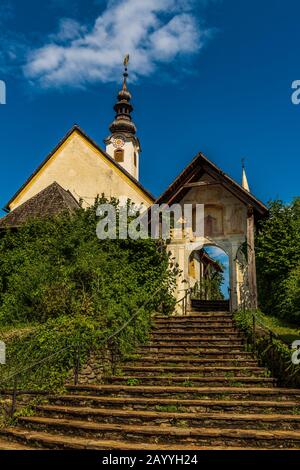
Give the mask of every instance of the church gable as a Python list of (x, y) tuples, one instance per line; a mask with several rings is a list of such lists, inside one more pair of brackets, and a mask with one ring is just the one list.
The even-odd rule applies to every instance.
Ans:
[(156, 204), (166, 203), (170, 205), (175, 203), (188, 202), (198, 202), (206, 205), (217, 206), (235, 205), (236, 210), (239, 207), (246, 209), (250, 205), (258, 218), (266, 215), (268, 211), (265, 205), (248, 192), (203, 155), (200, 152), (192, 161), (179, 175), (161, 196), (157, 199)]
[(49, 186), (55, 181), (63, 188), (71, 193), (78, 202), (81, 198), (84, 206), (92, 205), (97, 195), (103, 193), (108, 197), (128, 197), (137, 204), (144, 203), (147, 208), (153, 202), (153, 198), (138, 181), (129, 174), (101, 149), (78, 127), (74, 126), (71, 130), (9, 202), (7, 206), (7, 210), (13, 210)]

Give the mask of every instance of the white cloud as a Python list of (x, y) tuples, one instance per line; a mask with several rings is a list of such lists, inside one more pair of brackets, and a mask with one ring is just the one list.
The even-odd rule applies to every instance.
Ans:
[(24, 70), (25, 75), (31, 80), (39, 83), (42, 87), (84, 86), (89, 83), (114, 81), (120, 72), (121, 58), (128, 52), (131, 56), (131, 79), (136, 79), (140, 76), (148, 76), (155, 72), (159, 66), (169, 63), (175, 59), (180, 59), (194, 55), (199, 52), (209, 35), (210, 31), (201, 26), (193, 10), (195, 4), (193, 0), (109, 0), (105, 9), (92, 25), (83, 25), (76, 21), (67, 18), (60, 21), (58, 32), (49, 36), (48, 42), (41, 47), (30, 52)]
[(62, 18), (59, 22), (59, 27), (58, 31), (55, 35), (51, 35), (49, 39), (53, 39), (54, 42), (59, 42), (70, 41), (76, 39), (77, 39), (83, 34), (86, 32), (86, 28), (79, 23), (79, 22), (73, 19), (67, 18)]

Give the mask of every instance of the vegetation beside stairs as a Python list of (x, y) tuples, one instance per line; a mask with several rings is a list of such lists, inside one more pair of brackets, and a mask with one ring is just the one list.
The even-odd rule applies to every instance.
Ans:
[(194, 312), (186, 316), (156, 316), (148, 343), (139, 346), (135, 354), (129, 355), (115, 375), (108, 375), (101, 384), (68, 384), (64, 393), (47, 394), (42, 402), (36, 404), (32, 412), (17, 417), (14, 425), (0, 430), (1, 437), (24, 446), (49, 449), (163, 449), (300, 449), (300, 389), (278, 387), (277, 382), (266, 368), (259, 365), (255, 355), (249, 350), (243, 333), (238, 329), (229, 312)]

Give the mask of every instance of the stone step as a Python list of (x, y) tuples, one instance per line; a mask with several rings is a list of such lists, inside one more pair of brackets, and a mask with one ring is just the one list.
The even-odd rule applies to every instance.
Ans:
[(158, 396), (145, 397), (107, 396), (85, 395), (71, 394), (69, 395), (53, 395), (48, 397), (49, 403), (62, 405), (91, 406), (110, 408), (121, 407), (126, 409), (139, 410), (173, 410), (206, 412), (211, 411), (216, 411), (258, 413), (277, 413), (300, 414), (300, 401), (276, 400), (270, 400), (263, 396), (264, 400), (259, 399), (255, 400), (244, 399), (244, 400), (227, 397), (227, 399), (221, 398), (223, 394), (220, 394), (220, 398), (216, 399), (207, 398), (203, 399), (173, 398), (162, 398)]
[(189, 334), (169, 332), (167, 333), (151, 333), (151, 342), (186, 342), (188, 341), (193, 342), (227, 342), (242, 343), (244, 338), (242, 334), (234, 332), (232, 333), (225, 332), (217, 333), (213, 332), (209, 333)]
[(191, 314), (184, 316), (157, 316), (153, 317), (153, 321), (156, 322), (168, 321), (169, 322), (185, 322), (203, 320), (205, 320), (214, 319), (212, 320), (221, 319), (233, 321), (233, 317), (231, 313), (227, 312), (208, 312), (202, 313), (199, 312)]
[(10, 440), (2, 438), (0, 438), (0, 451), (24, 451), (37, 450), (33, 447), (31, 447), (24, 445), (23, 445), (17, 442), (11, 442)]
[(132, 356), (132, 360), (141, 359), (144, 357), (154, 357), (158, 360), (169, 360), (169, 358), (177, 358), (178, 361), (181, 362), (185, 360), (189, 361), (192, 360), (207, 360), (205, 359), (212, 360), (235, 360), (239, 359), (241, 360), (248, 359), (253, 360), (253, 355), (245, 350), (232, 352), (227, 349), (225, 351), (215, 350), (203, 350), (203, 348), (192, 348), (192, 351), (187, 351), (184, 349), (168, 350), (168, 355), (164, 351), (158, 350), (154, 352), (150, 350), (145, 351), (148, 355), (141, 354)]
[(210, 340), (202, 341), (201, 339), (196, 341), (175, 341), (170, 338), (170, 341), (150, 342), (140, 347), (140, 349), (151, 348), (185, 348), (189, 347), (189, 349), (196, 349), (196, 345), (200, 349), (208, 350), (214, 348), (232, 349), (237, 348), (242, 348), (242, 351), (244, 345), (242, 340), (238, 341), (234, 341)]
[(203, 367), (199, 366), (198, 367), (190, 366), (162, 366), (124, 365), (121, 370), (125, 374), (130, 373), (137, 377), (141, 374), (144, 375), (171, 373), (175, 376), (183, 374), (203, 376), (214, 375), (222, 375), (231, 374), (234, 376), (261, 376), (266, 377), (266, 369), (262, 367), (249, 366), (244, 368), (232, 366), (207, 366)]
[(229, 311), (230, 309), (230, 301), (228, 300), (203, 300), (191, 298), (191, 305), (193, 310), (196, 311), (203, 312), (212, 310), (217, 311)]
[(87, 385), (66, 385), (67, 390), (73, 393), (87, 393), (99, 396), (121, 397), (146, 397), (173, 398), (190, 399), (194, 398), (201, 399), (212, 398), (216, 399), (217, 397), (229, 399), (253, 399), (266, 400), (270, 399), (275, 400), (291, 400), (295, 401), (300, 399), (300, 389), (286, 389), (274, 387), (249, 387), (245, 386), (241, 387), (221, 387), (223, 386), (213, 387), (206, 386), (200, 387), (169, 386), (139, 385), (133, 386), (129, 385), (117, 384)]
[(199, 340), (195, 341), (172, 340), (171, 337), (169, 341), (159, 341), (161, 342), (152, 341), (144, 345), (140, 346), (140, 350), (144, 350), (145, 348), (165, 350), (164, 349), (170, 350), (175, 349), (182, 349), (185, 351), (199, 350), (203, 350), (207, 352), (211, 350), (222, 352), (229, 351), (229, 352), (234, 351), (246, 351), (246, 344), (241, 340), (240, 342), (234, 341), (219, 341), (215, 340), (203, 341)]
[(205, 352), (212, 351), (216, 351), (220, 352), (231, 351), (237, 352), (246, 350), (246, 345), (242, 341), (238, 342), (228, 341), (219, 342), (212, 340), (204, 342), (200, 341), (171, 341), (157, 342), (153, 341), (147, 344), (140, 347), (140, 349), (148, 348), (153, 349), (158, 349), (165, 352), (170, 352), (174, 349), (182, 349), (183, 351), (204, 350)]
[(235, 327), (234, 321), (231, 319), (215, 319), (211, 318), (207, 319), (203, 318), (198, 319), (184, 320), (169, 321), (171, 320), (160, 320), (153, 323), (154, 328), (186, 328), (219, 327)]
[(188, 326), (186, 327), (182, 326), (178, 327), (174, 326), (167, 327), (163, 326), (159, 327), (155, 327), (151, 330), (153, 335), (176, 335), (174, 336), (186, 335), (193, 336), (201, 334), (206, 335), (215, 335), (220, 336), (225, 334), (225, 336), (229, 334), (230, 336), (234, 334), (242, 337), (242, 333), (238, 331), (234, 326), (228, 325), (223, 326), (219, 325), (217, 326), (205, 326), (207, 327), (201, 326), (194, 327)]
[(240, 358), (236, 359), (232, 358), (227, 359), (222, 357), (223, 358), (207, 358), (187, 357), (183, 356), (179, 357), (177, 356), (173, 357), (163, 356), (158, 357), (156, 356), (144, 356), (140, 358), (135, 358), (127, 359), (124, 364), (123, 369), (129, 366), (138, 366), (145, 367), (157, 365), (162, 367), (169, 366), (179, 367), (183, 364), (188, 367), (192, 366), (208, 367), (212, 366), (229, 367), (256, 367), (258, 363), (257, 360), (244, 358)]
[(245, 340), (241, 337), (237, 337), (231, 338), (227, 336), (219, 337), (196, 336), (192, 337), (178, 337), (170, 335), (164, 337), (152, 336), (151, 337), (150, 345), (175, 345), (183, 346), (187, 345), (196, 346), (215, 345), (226, 346), (231, 345), (236, 346), (240, 346), (244, 344)]
[(266, 386), (275, 385), (276, 381), (272, 378), (255, 376), (232, 376), (228, 377), (224, 376), (196, 376), (192, 375), (188, 376), (176, 376), (150, 375), (152, 376), (144, 375), (138, 376), (113, 376), (105, 378), (106, 383), (134, 385), (149, 384), (173, 385), (180, 384), (187, 387), (200, 386), (219, 386), (217, 385), (226, 386), (235, 386), (239, 387), (246, 386)]
[(179, 345), (175, 344), (161, 345), (155, 345), (149, 344), (141, 347), (137, 352), (138, 354), (151, 353), (158, 353), (172, 355), (181, 353), (184, 353), (196, 355), (207, 356), (211, 353), (216, 354), (226, 354), (230, 353), (236, 355), (245, 352), (245, 347), (242, 345), (221, 345), (217, 346), (213, 345), (208, 345), (200, 347), (196, 347), (192, 345), (186, 346)]
[(28, 426), (35, 429), (53, 429), (68, 434), (74, 434), (82, 436), (95, 436), (99, 439), (107, 437), (114, 440), (120, 440), (141, 441), (141, 438), (147, 442), (171, 444), (183, 443), (208, 445), (213, 440), (214, 445), (221, 446), (225, 444), (233, 446), (245, 446), (250, 443), (253, 446), (258, 446), (264, 445), (271, 448), (275, 447), (286, 448), (299, 448), (300, 444), (300, 431), (280, 430), (264, 430), (242, 429), (181, 427), (161, 425), (162, 426), (116, 424), (108, 423), (100, 423), (76, 420), (42, 417), (19, 417), (18, 422), (24, 426)]
[(215, 428), (213, 427), (232, 428), (238, 428), (243, 426), (243, 429), (288, 429), (300, 430), (300, 415), (294, 414), (243, 414), (219, 412), (220, 413), (174, 411), (170, 412), (166, 411), (148, 411), (83, 407), (65, 406), (41, 405), (35, 408), (44, 417), (52, 417), (66, 419), (77, 419), (105, 423), (146, 424), (150, 423), (158, 425), (167, 424), (174, 426), (184, 425), (185, 427), (190, 426)]
[[(0, 432), (13, 439), (22, 441), (28, 449), (28, 445), (34, 445), (44, 449), (71, 450), (103, 450), (114, 451), (118, 450), (125, 451), (171, 451), (184, 450), (188, 451), (207, 450), (252, 450), (248, 446), (247, 449), (241, 447), (217, 446), (211, 446), (187, 444), (176, 443), (176, 445), (168, 444), (165, 445), (146, 442), (134, 442), (106, 439), (96, 439), (86, 438), (75, 436), (54, 434), (47, 432), (36, 431), (17, 428), (8, 428), (3, 431), (0, 427)], [(266, 450), (263, 447), (256, 450)]]

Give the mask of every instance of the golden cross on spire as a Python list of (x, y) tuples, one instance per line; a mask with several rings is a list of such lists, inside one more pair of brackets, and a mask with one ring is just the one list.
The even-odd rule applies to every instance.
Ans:
[(124, 59), (123, 65), (124, 63), (123, 85), (122, 89), (125, 90), (127, 89), (127, 85), (126, 85), (128, 74), (127, 68), (129, 61), (129, 54), (127, 54)]
[(127, 54), (124, 59), (124, 66), (126, 69), (129, 62), (130, 57), (129, 54)]

